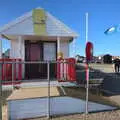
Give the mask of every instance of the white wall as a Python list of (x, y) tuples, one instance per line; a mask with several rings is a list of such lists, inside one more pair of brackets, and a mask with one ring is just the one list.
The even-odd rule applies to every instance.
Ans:
[[(23, 39), (21, 40), (11, 40), (11, 50), (10, 57), (13, 58), (22, 58), (22, 60), (25, 60), (24, 56), (25, 58), (25, 49), (24, 40)], [(70, 45), (69, 41), (61, 40), (60, 41), (60, 51), (63, 53), (64, 57), (64, 58), (68, 58), (69, 56), (69, 43)]]
[(22, 39), (18, 39), (16, 40), (11, 40), (11, 46), (10, 57), (13, 58), (21, 58), (23, 61), (25, 58), (24, 59), (25, 55), (25, 49), (24, 40)]
[(60, 50), (63, 54), (64, 58), (68, 58), (69, 56), (69, 41), (64, 41), (60, 40)]
[[(25, 58), (25, 48), (24, 39), (23, 39), (20, 37), (19, 36), (17, 40), (11, 40), (11, 47), (10, 54), (10, 58), (21, 58), (24, 62)], [(22, 64), (22, 78), (24, 78), (25, 68), (24, 64), (23, 66)], [(19, 72), (15, 73), (18, 74), (18, 73)]]

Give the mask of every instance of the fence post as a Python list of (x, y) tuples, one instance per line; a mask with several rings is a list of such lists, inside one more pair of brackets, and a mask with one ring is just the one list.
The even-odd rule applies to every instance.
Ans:
[(89, 64), (86, 63), (86, 109), (85, 113), (88, 114), (88, 100), (89, 88)]
[(0, 120), (2, 120), (2, 63), (0, 63)]
[(50, 119), (50, 62), (48, 60), (47, 65), (47, 73), (48, 85), (48, 103), (47, 106), (48, 104), (48, 109), (47, 118)]
[(14, 71), (15, 73), (14, 68), (14, 60), (12, 63), (12, 90), (14, 90)]

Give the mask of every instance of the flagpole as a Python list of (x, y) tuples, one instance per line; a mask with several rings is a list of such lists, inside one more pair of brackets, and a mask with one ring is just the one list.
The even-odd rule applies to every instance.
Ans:
[(84, 14), (86, 15), (86, 44), (88, 41), (88, 13)]
[[(86, 62), (86, 107), (85, 105), (86, 109), (85, 107), (85, 113), (88, 114), (88, 102), (89, 88), (89, 65), (87, 59)], [(88, 13), (86, 13), (86, 44), (88, 41)]]

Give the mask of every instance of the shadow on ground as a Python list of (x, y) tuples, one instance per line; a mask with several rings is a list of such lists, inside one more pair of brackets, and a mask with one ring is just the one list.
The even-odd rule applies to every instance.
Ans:
[[(113, 70), (111, 63), (110, 65), (108, 64), (104, 64), (100, 65), (94, 64), (92, 65), (91, 63), (90, 68), (90, 80), (96, 80), (96, 81), (100, 79), (103, 79), (103, 83), (101, 85), (101, 89), (105, 91), (104, 92), (107, 94), (105, 95), (120, 95), (120, 74), (115, 74), (117, 73), (111, 72), (113, 71), (112, 68)], [(85, 65), (83, 64), (80, 64), (76, 65), (76, 68), (77, 72), (76, 72), (78, 84), (84, 84), (85, 82)]]

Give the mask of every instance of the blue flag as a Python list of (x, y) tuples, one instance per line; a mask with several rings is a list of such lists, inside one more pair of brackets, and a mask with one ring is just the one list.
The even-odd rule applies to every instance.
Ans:
[(111, 34), (118, 32), (120, 32), (120, 24), (115, 26), (114, 26), (110, 28), (109, 28), (104, 32), (106, 35)]

